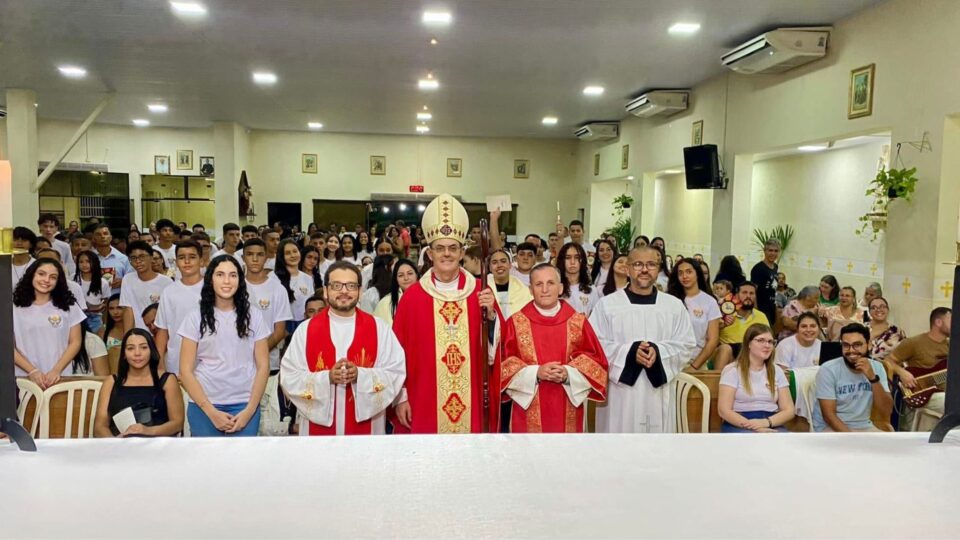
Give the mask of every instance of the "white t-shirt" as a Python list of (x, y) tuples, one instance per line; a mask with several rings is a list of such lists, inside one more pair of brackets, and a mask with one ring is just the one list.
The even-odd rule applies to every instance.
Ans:
[(86, 301), (85, 294), (80, 284), (79, 284), (72, 280), (68, 279), (67, 282), (68, 287), (73, 294), (77, 302), (78, 307), (83, 311), (86, 311), (88, 307)]
[(294, 300), (291, 304), (292, 320), (299, 321), (304, 319), (305, 303), (314, 294), (315, 290), (312, 275), (299, 270), (297, 276), (291, 276), (290, 283), (290, 288), (294, 294)]
[(563, 299), (576, 311), (588, 315), (590, 314), (595, 304), (602, 296), (598, 287), (592, 287), (589, 293), (582, 292), (579, 284), (571, 284), (569, 297)]
[[(249, 281), (246, 282), (251, 311), (258, 311), (270, 329), (269, 334), (273, 332), (274, 325), (278, 322), (293, 320), (291, 307), (286, 290), (275, 275), (271, 274), (267, 280), (260, 284), (254, 284)], [(279, 343), (277, 346), (270, 350), (270, 367), (271, 371), (279, 369), (280, 356)]]
[(119, 303), (120, 307), (128, 307), (132, 309), (136, 328), (147, 329), (142, 319), (142, 313), (145, 308), (152, 304), (160, 301), (163, 291), (174, 283), (172, 279), (158, 274), (150, 281), (142, 281), (136, 272), (124, 275), (122, 282)]
[(189, 313), (198, 308), (203, 284), (202, 280), (193, 285), (186, 285), (179, 281), (175, 282), (166, 289), (161, 296), (155, 322), (156, 328), (167, 330), (169, 335), (166, 351), (161, 351), (165, 356), (166, 371), (179, 375), (181, 337), (178, 333), (179, 326)]
[(254, 357), (254, 348), (257, 341), (268, 338), (272, 331), (258, 310), (251, 308), (247, 337), (239, 338), (236, 329), (236, 310), (222, 311), (215, 308), (216, 333), (207, 328), (202, 338), (200, 334), (200, 308), (198, 306), (185, 317), (178, 332), (182, 338), (190, 339), (198, 344), (196, 363), (194, 373), (211, 403), (218, 405), (244, 404), (250, 401), (253, 380), (256, 374), (256, 365)]
[[(374, 286), (364, 291), (361, 295), (358, 302), (358, 308), (365, 312), (371, 313), (375, 310), (381, 299), (379, 292)], [(388, 293), (387, 297), (389, 297)]]
[(510, 271), (510, 275), (516, 278), (527, 287), (531, 286), (530, 285), (530, 273), (525, 274), (519, 271), (516, 266), (511, 266)]
[(791, 370), (799, 368), (808, 367), (819, 365), (821, 349), (821, 341), (817, 338), (810, 347), (805, 347), (800, 344), (796, 338), (796, 334), (791, 336), (780, 341), (776, 347), (775, 360), (778, 364), (786, 366)]
[(749, 369), (750, 379), (750, 391), (749, 395), (742, 385), (737, 363), (727, 364), (722, 371), (719, 384), (735, 388), (736, 390), (733, 408), (734, 412), (752, 412), (756, 411), (775, 412), (779, 409), (778, 400), (779, 389), (788, 388), (789, 384), (783, 371), (779, 366), (775, 366), (775, 375), (774, 380), (777, 390), (771, 394), (768, 384), (766, 369), (756, 370)]
[(14, 289), (15, 289), (20, 280), (25, 274), (28, 268), (36, 260), (31, 256), (26, 263), (22, 265), (11, 264), (12, 268), (11, 276), (12, 278), (12, 285)]
[(52, 248), (60, 254), (60, 260), (66, 271), (69, 280), (75, 273), (76, 269), (76, 265), (69, 243), (54, 238), (51, 242)]
[[(70, 332), (73, 327), (82, 323), (87, 317), (76, 303), (71, 305), (69, 311), (60, 310), (50, 301), (41, 305), (34, 304), (28, 307), (14, 307), (13, 313), (14, 331), (14, 344), (21, 354), (43, 373), (49, 372), (56, 364), (68, 346)], [(72, 362), (62, 371), (62, 375), (71, 375), (73, 371)], [(26, 372), (16, 366), (16, 376), (27, 376)]]
[(601, 289), (603, 288), (606, 282), (608, 276), (609, 270), (609, 266), (608, 268), (604, 268), (601, 266), (600, 270), (595, 280), (594, 279), (594, 284)]
[[(232, 255), (237, 262), (244, 268), (244, 264), (242, 256), (242, 250), (238, 248)], [(220, 249), (213, 252), (210, 257), (210, 261), (220, 255), (231, 255), (224, 250)]]
[(268, 257), (265, 262), (264, 264), (264, 268), (272, 271), (275, 270), (276, 258), (274, 257)]
[(176, 269), (176, 245), (172, 244), (169, 248), (165, 249), (161, 248), (159, 244), (154, 244), (153, 247), (154, 250), (162, 254), (166, 263), (167, 269)]
[(85, 300), (88, 305), (99, 305), (109, 300), (112, 293), (109, 279), (104, 278), (101, 279), (101, 292), (98, 294), (90, 292), (91, 282), (81, 279), (80, 283), (84, 296)]
[(696, 347), (690, 359), (695, 358), (702, 350), (705, 345), (709, 323), (714, 320), (722, 318), (718, 303), (715, 297), (701, 290), (695, 297), (687, 297), (683, 300), (690, 315), (692, 325), (697, 343)]
[[(594, 245), (590, 242), (585, 240), (580, 244), (586, 253), (595, 253), (596, 249)], [(571, 243), (572, 239), (568, 236), (563, 239), (563, 244)]]
[(90, 362), (90, 367), (88, 371), (74, 370), (74, 375), (93, 375), (93, 359), (107, 356), (107, 349), (102, 339), (94, 333), (90, 332), (86, 332), (84, 338), (84, 347)]

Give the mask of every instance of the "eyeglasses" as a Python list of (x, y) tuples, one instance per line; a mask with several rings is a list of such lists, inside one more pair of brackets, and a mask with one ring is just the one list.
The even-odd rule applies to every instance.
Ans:
[(888, 310), (888, 307), (884, 305), (877, 305), (875, 306), (871, 306), (868, 310), (872, 312), (877, 311), (883, 311)]
[(857, 349), (864, 347), (867, 344), (863, 342), (847, 343), (842, 341), (841, 346), (842, 350)]
[(758, 338), (753, 340), (754, 342), (765, 345), (775, 345), (776, 341), (772, 339), (765, 339), (767, 338), (762, 339)]
[(132, 262), (139, 262), (147, 260), (152, 259), (152, 255), (138, 255), (134, 256), (129, 256), (128, 259)]
[(660, 268), (660, 262), (646, 262), (646, 263), (638, 261), (630, 264), (633, 269), (639, 270), (645, 268), (649, 270), (656, 270)]
[(328, 283), (328, 287), (335, 291), (342, 291), (344, 288), (350, 292), (354, 292), (358, 290), (360, 286), (359, 283), (351, 282), (352, 283), (336, 282), (335, 281)]
[(455, 254), (459, 253), (460, 249), (459, 243), (454, 245), (449, 245), (445, 246), (441, 245), (433, 246), (429, 249), (434, 252), (441, 254), (447, 253), (451, 254)]

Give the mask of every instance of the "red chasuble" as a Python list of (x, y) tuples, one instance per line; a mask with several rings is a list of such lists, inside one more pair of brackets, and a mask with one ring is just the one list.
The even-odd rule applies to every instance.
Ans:
[[(306, 345), (306, 356), (309, 369), (313, 372), (330, 370), (338, 360), (330, 332), (329, 308), (324, 308), (309, 321)], [(360, 310), (356, 310), (355, 329), (353, 341), (348, 349), (346, 359), (355, 364), (360, 368), (370, 368), (374, 366), (377, 355), (377, 327), (374, 317)], [(372, 431), (372, 419), (357, 422), (352, 385), (346, 385), (346, 399), (347, 409), (344, 413), (345, 422), (344, 435), (370, 435)], [(312, 423), (309, 424), (309, 435), (336, 435), (336, 425), (337, 419), (336, 400), (334, 400), (333, 423), (329, 426), (323, 426)], [(310, 359), (316, 359), (311, 364)]]
[[(561, 309), (555, 317), (542, 316), (532, 301), (507, 321), (503, 337), (501, 373), (501, 391), (505, 391), (514, 376), (527, 366), (537, 366), (552, 362), (573, 367), (585, 377), (591, 388), (587, 400), (605, 401), (608, 371), (608, 364), (600, 343), (584, 314), (578, 313), (565, 302), (561, 301)], [(574, 407), (561, 384), (540, 380), (535, 397), (526, 410), (514, 401), (511, 416), (511, 433), (535, 432), (582, 432), (584, 406)]]
[(457, 292), (445, 293), (437, 290), (433, 284), (432, 272), (428, 272), (402, 295), (394, 317), (393, 330), (405, 352), (406, 362), (406, 378), (404, 383), (412, 415), (411, 429), (407, 429), (393, 421), (396, 433), (430, 434), (439, 433), (477, 433), (497, 431), (499, 406), (499, 365), (489, 366), (490, 410), (488, 430), (483, 429), (481, 412), (483, 400), (482, 383), (483, 355), (487, 340), (481, 333), (481, 311), (478, 297), (481, 287), (480, 281), (461, 270)]

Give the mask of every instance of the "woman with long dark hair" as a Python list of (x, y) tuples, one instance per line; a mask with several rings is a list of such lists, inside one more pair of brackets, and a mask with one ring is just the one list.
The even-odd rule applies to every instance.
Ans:
[(733, 255), (727, 255), (722, 258), (720, 264), (719, 269), (713, 280), (714, 283), (723, 280), (729, 281), (733, 286), (732, 290), (736, 291), (743, 282), (747, 280), (741, 265), (737, 257)]
[(291, 307), (293, 320), (287, 321), (287, 332), (292, 334), (299, 322), (303, 320), (306, 300), (313, 296), (315, 290), (313, 275), (300, 271), (300, 264), (302, 259), (300, 251), (294, 239), (288, 238), (279, 243), (275, 262), (274, 273), (286, 290)]
[(668, 293), (684, 302), (689, 314), (697, 344), (691, 353), (692, 359), (690, 365), (695, 369), (700, 369), (713, 355), (719, 344), (720, 324), (722, 316), (716, 299), (709, 293), (709, 286), (696, 259), (683, 259), (674, 266), (668, 282)]
[[(160, 354), (149, 332), (136, 328), (127, 332), (122, 341), (117, 374), (104, 380), (97, 407), (97, 415), (94, 425), (94, 433), (96, 437), (161, 436), (174, 436), (182, 431), (184, 416), (182, 395), (176, 376), (170, 373), (159, 374)], [(124, 422), (122, 431), (113, 417), (129, 408), (136, 423), (128, 425)]]
[(566, 300), (577, 312), (589, 315), (595, 303), (600, 297), (599, 290), (592, 286), (587, 267), (587, 256), (581, 244), (570, 242), (561, 247), (558, 256), (562, 288), (561, 298)]
[(624, 288), (629, 285), (629, 255), (622, 253), (615, 256), (611, 265), (611, 270), (608, 274), (606, 281), (601, 292), (602, 295), (605, 296)]
[(369, 233), (365, 231), (361, 231), (358, 235), (355, 249), (357, 253), (358, 259), (362, 261), (363, 257), (367, 256), (374, 257), (375, 255), (375, 247), (374, 242), (371, 238)]
[(598, 287), (605, 285), (608, 274), (612, 265), (613, 261), (617, 254), (617, 249), (614, 243), (605, 239), (597, 240), (596, 247), (596, 254), (591, 271), (591, 282)]
[(312, 278), (313, 285), (315, 290), (319, 290), (323, 288), (323, 278), (320, 272), (321, 256), (319, 250), (312, 245), (308, 245), (301, 251), (301, 259), (299, 267), (300, 271), (305, 273)]
[(346, 260), (354, 264), (359, 267), (361, 264), (360, 258), (356, 250), (356, 241), (353, 235), (349, 233), (341, 235), (340, 240), (340, 260)]
[(839, 305), (839, 300), (840, 286), (836, 278), (832, 275), (826, 275), (821, 278), (819, 285), (820, 293), (819, 305), (827, 307)]
[(122, 341), (123, 333), (123, 318), (124, 308), (119, 305), (120, 299), (120, 294), (116, 293), (111, 295), (107, 303), (106, 316), (106, 321), (102, 329), (100, 336), (104, 341), (108, 351), (115, 347), (119, 347)]
[(257, 310), (251, 309), (242, 267), (231, 255), (220, 255), (212, 260), (206, 271), (199, 306), (186, 317), (179, 329), (182, 338), (180, 370), (183, 384), (190, 397), (187, 413), (192, 436), (256, 436), (259, 427), (260, 413), (259, 404), (265, 389), (269, 372), (269, 352), (268, 339), (273, 331)]
[(378, 255), (374, 260), (371, 278), (367, 285), (366, 289), (361, 296), (358, 304), (361, 310), (369, 313), (373, 312), (380, 300), (388, 295), (390, 291), (393, 268), (395, 257), (392, 255)]
[(411, 286), (419, 280), (420, 276), (413, 262), (406, 259), (400, 259), (394, 265), (392, 273), (392, 278), (390, 283), (389, 294), (383, 296), (377, 304), (373, 312), (374, 315), (380, 318), (389, 324), (393, 323), (393, 317), (402, 294)]
[(93, 251), (81, 251), (76, 258), (76, 272), (74, 276), (74, 281), (79, 283), (84, 294), (87, 306), (85, 313), (87, 317), (87, 326), (90, 332), (98, 332), (103, 325), (103, 313), (106, 308), (106, 301), (113, 295), (109, 279), (103, 277), (99, 258)]
[(73, 374), (72, 362), (83, 345), (81, 324), (86, 318), (75, 297), (68, 287), (64, 269), (57, 260), (44, 258), (36, 261), (28, 267), (13, 293), (14, 359), (17, 376), (26, 377), (44, 389), (56, 384), (63, 375)]

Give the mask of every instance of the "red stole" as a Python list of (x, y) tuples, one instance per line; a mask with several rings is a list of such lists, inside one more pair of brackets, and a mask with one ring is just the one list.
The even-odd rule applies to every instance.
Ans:
[[(325, 308), (308, 322), (306, 349), (307, 366), (313, 372), (330, 370), (337, 361), (336, 350), (331, 337), (329, 308)], [(345, 358), (361, 368), (370, 368), (374, 366), (377, 355), (377, 327), (374, 317), (360, 310), (356, 310), (354, 336)], [(346, 385), (346, 403), (344, 435), (368, 435), (372, 433), (372, 419), (357, 422), (352, 385)], [(309, 422), (309, 435), (336, 435), (337, 412), (336, 407), (336, 398), (334, 398), (333, 409), (333, 423), (328, 427)]]

